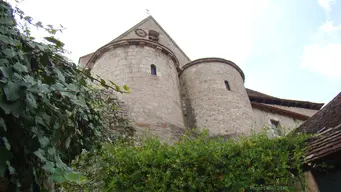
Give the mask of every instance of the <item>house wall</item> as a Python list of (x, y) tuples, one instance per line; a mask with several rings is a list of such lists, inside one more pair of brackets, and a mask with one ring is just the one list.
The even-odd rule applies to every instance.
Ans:
[(274, 113), (269, 113), (269, 112), (254, 108), (253, 107), (253, 112), (255, 117), (256, 123), (255, 130), (256, 132), (260, 132), (262, 131), (264, 127), (271, 127), (271, 119), (278, 121), (283, 129), (284, 133), (288, 133), (292, 130), (297, 127), (305, 121), (298, 120), (292, 119), (294, 118), (289, 117)]

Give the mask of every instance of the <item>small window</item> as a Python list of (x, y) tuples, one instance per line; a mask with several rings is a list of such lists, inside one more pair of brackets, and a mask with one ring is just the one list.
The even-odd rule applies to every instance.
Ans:
[(271, 120), (271, 127), (277, 135), (281, 135), (281, 129), (279, 121), (273, 120), (271, 118), (270, 122)]
[(153, 64), (151, 66), (151, 74), (156, 76), (157, 74), (156, 66)]
[(231, 90), (230, 87), (229, 83), (226, 79), (225, 82), (224, 80), (225, 84), (227, 90)]

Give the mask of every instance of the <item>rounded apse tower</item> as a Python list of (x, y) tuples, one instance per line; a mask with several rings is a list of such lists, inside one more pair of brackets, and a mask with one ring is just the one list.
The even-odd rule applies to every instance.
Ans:
[(178, 138), (184, 131), (184, 126), (180, 96), (179, 80), (178, 78), (179, 64), (177, 59), (171, 50), (155, 41), (143, 39), (125, 39), (109, 43), (102, 47), (93, 54), (86, 67), (91, 68), (91, 73), (97, 75), (106, 80), (110, 80), (121, 86), (126, 84), (131, 90), (131, 94), (118, 94), (126, 105), (129, 117), (132, 117), (136, 125), (138, 134), (148, 130), (159, 137), (163, 140), (169, 139), (174, 140)]
[(246, 91), (244, 85), (244, 75), (241, 69), (233, 62), (219, 58), (205, 58), (192, 61), (183, 66), (179, 74), (183, 101), (184, 105), (184, 113), (186, 126), (192, 128), (205, 129), (209, 130), (210, 135), (215, 136), (231, 136), (251, 133), (255, 122), (251, 105)]

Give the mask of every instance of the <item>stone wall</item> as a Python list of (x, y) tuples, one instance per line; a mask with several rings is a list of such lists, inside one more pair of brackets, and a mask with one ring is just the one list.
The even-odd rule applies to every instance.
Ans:
[[(164, 140), (177, 138), (179, 133), (180, 135), (184, 129), (183, 117), (180, 102), (179, 83), (176, 68), (172, 59), (167, 55), (161, 52), (157, 49), (145, 46), (141, 46), (129, 45), (110, 49), (104, 53), (95, 61), (95, 65), (92, 69), (92, 73), (98, 75), (102, 78), (107, 80), (111, 80), (121, 86), (126, 84), (131, 90), (131, 94), (118, 94), (119, 99), (122, 99), (128, 106), (128, 110), (129, 114), (136, 123), (138, 134), (149, 129), (155, 134), (159, 136)], [(157, 76), (151, 75), (151, 64), (155, 65), (157, 69)]]
[(279, 121), (280, 124), (283, 129), (284, 133), (288, 133), (292, 130), (297, 127), (305, 121), (300, 120), (296, 120), (290, 117), (284, 116), (279, 114), (271, 113), (257, 109), (254, 108), (253, 111), (255, 118), (256, 122), (256, 126), (255, 130), (256, 132), (260, 132), (262, 131), (264, 127), (271, 127), (271, 121), (269, 120), (274, 120)]
[[(209, 129), (210, 135), (233, 135), (243, 133), (250, 133), (254, 125), (254, 119), (250, 102), (245, 89), (242, 75), (237, 69), (228, 63), (233, 63), (223, 59), (210, 58), (206, 59), (200, 59), (204, 62), (192, 65), (194, 61), (185, 65), (184, 69), (180, 75), (180, 81), (181, 85), (186, 125), (192, 128), (204, 129), (205, 128)], [(224, 80), (228, 80), (231, 90), (227, 90)], [(187, 65), (191, 65), (190, 67), (186, 68)]]

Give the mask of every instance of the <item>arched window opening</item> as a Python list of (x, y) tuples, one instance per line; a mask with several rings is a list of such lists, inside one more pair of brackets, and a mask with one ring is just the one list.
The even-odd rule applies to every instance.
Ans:
[(151, 66), (151, 74), (156, 76), (157, 74), (156, 66), (153, 64)]
[(230, 87), (229, 83), (226, 79), (225, 81), (225, 85), (227, 90), (231, 90)]

